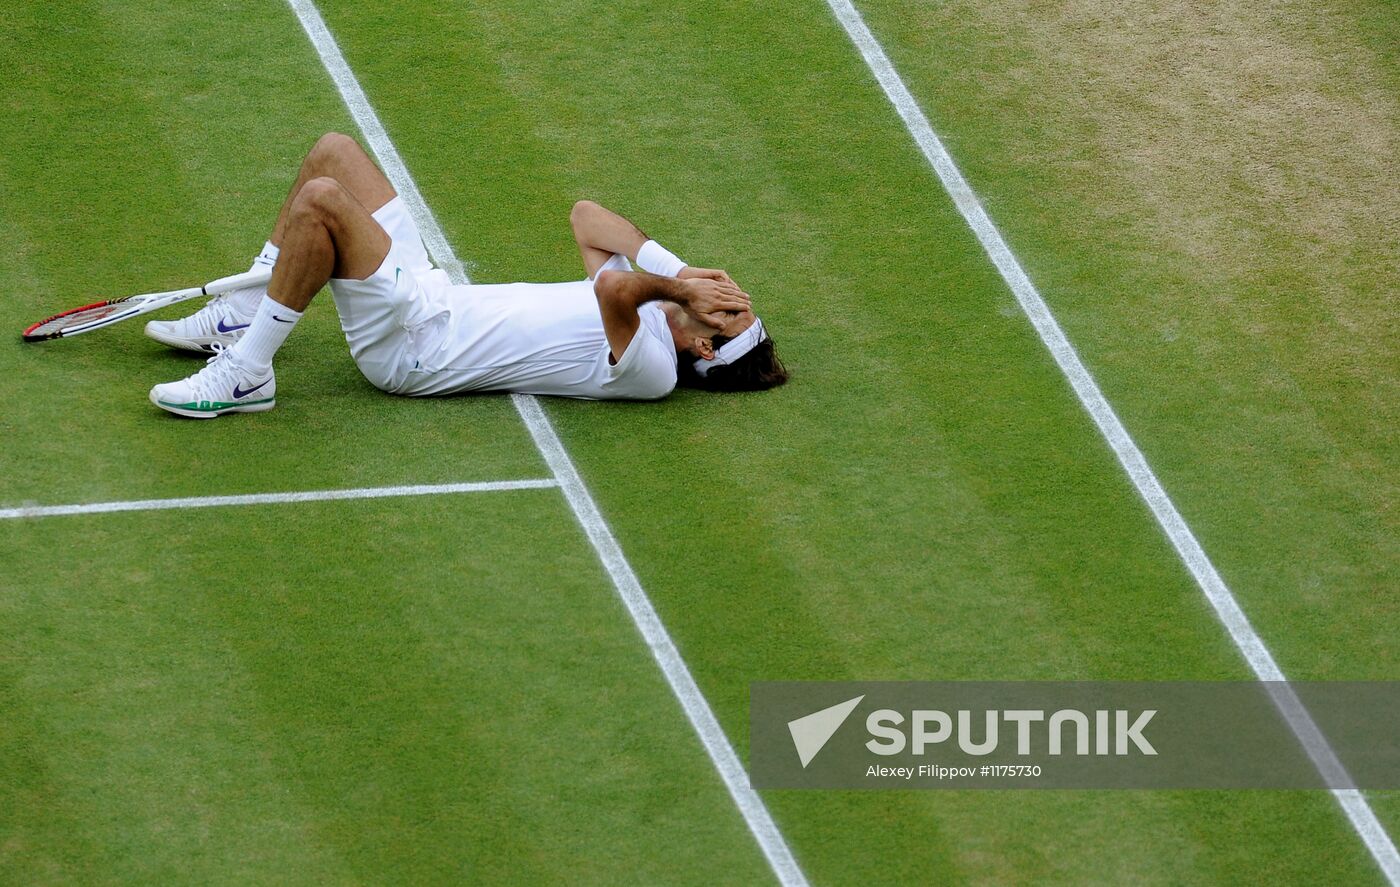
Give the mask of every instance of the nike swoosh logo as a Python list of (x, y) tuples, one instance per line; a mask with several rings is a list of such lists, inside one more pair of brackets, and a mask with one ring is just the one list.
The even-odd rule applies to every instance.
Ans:
[(233, 392), (234, 399), (240, 399), (258, 390), (267, 384), (271, 380), (268, 379), (249, 389), (241, 389), (237, 383)]
[(248, 323), (230, 326), (225, 324), (223, 319), (221, 318), (218, 323), (216, 328), (219, 333), (227, 333), (247, 328), (250, 324)]
[(278, 316), (274, 314), (272, 318), (276, 321), (286, 323), (293, 323), (296, 321), (289, 319), (285, 319)]

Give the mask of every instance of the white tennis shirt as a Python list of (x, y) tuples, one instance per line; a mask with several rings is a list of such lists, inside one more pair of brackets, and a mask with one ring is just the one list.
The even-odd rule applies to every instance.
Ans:
[(666, 317), (656, 302), (639, 307), (641, 325), (619, 360), (614, 365), (591, 279), (561, 283), (470, 284), (445, 287), (429, 295), (436, 318), (414, 334), (414, 355), (419, 363), (401, 394), (434, 395), (495, 390), (590, 399), (659, 399), (672, 392), (677, 380), (677, 355)]

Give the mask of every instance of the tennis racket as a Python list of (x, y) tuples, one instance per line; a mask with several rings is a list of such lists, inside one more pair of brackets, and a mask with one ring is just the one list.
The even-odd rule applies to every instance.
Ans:
[(215, 280), (202, 286), (166, 292), (136, 295), (118, 299), (99, 302), (67, 310), (32, 325), (23, 331), (22, 339), (28, 343), (72, 336), (98, 329), (191, 299), (220, 295), (242, 288), (267, 284), (271, 278), (271, 268), (260, 268)]

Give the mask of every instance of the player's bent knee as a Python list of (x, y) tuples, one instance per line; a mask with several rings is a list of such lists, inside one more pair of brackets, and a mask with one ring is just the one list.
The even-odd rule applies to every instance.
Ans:
[(595, 202), (587, 199), (578, 201), (573, 205), (570, 215), (570, 222), (576, 226), (600, 205)]
[(293, 203), (292, 212), (298, 215), (314, 215), (321, 218), (325, 218), (333, 214), (334, 208), (343, 195), (344, 189), (336, 179), (326, 176), (320, 176), (307, 181), (298, 192), (297, 196)]
[(318, 139), (312, 150), (313, 154), (321, 157), (341, 155), (348, 151), (360, 152), (359, 146), (355, 139), (343, 133), (332, 131), (324, 134)]

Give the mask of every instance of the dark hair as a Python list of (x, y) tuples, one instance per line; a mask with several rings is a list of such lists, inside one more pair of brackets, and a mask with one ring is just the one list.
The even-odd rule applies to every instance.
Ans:
[[(784, 384), (788, 379), (788, 372), (777, 355), (773, 340), (769, 338), (764, 340), (732, 364), (713, 366), (705, 376), (700, 376), (694, 368), (695, 356), (681, 353), (678, 365), (678, 385), (710, 391), (749, 391), (764, 390)], [(730, 337), (715, 335), (712, 339), (716, 351), (730, 341)]]

